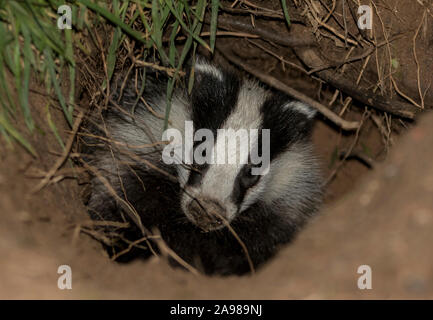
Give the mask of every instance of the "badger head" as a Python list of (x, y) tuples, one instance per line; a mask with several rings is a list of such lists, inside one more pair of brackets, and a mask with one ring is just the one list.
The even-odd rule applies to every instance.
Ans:
[(280, 93), (273, 93), (265, 89), (254, 81), (243, 79), (211, 64), (203, 59), (198, 59), (193, 67), (195, 72), (193, 89), (189, 97), (187, 107), (195, 141), (188, 143), (187, 123), (184, 129), (185, 135), (183, 150), (190, 156), (191, 166), (179, 165), (177, 169), (182, 190), (181, 203), (182, 210), (190, 221), (206, 232), (222, 228), (259, 202), (270, 208), (269, 214), (280, 214), (289, 220), (295, 222), (303, 219), (314, 211), (319, 197), (320, 187), (317, 163), (312, 153), (310, 138), (315, 111), (309, 106)]

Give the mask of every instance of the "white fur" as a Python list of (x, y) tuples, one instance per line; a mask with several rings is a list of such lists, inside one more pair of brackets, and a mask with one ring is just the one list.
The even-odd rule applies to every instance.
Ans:
[(315, 116), (316, 112), (317, 111), (310, 106), (302, 102), (298, 101), (294, 101), (287, 103), (285, 106), (286, 108), (290, 108), (295, 110), (303, 114), (308, 118), (311, 119)]
[[(196, 197), (209, 197), (217, 200), (224, 205), (227, 211), (227, 218), (230, 222), (234, 218), (237, 212), (237, 207), (231, 198), (234, 187), (235, 180), (243, 166), (239, 161), (240, 157), (239, 152), (240, 150), (238, 142), (231, 147), (236, 146), (236, 150), (228, 150), (230, 144), (226, 143), (221, 143), (221, 135), (217, 135), (214, 150), (216, 155), (220, 152), (224, 151), (226, 155), (229, 154), (237, 154), (238, 160), (235, 164), (211, 165), (208, 169), (200, 185), (192, 187), (187, 187), (187, 191), (182, 198), (182, 206), (185, 211), (187, 205), (191, 200), (191, 196)], [(239, 91), (238, 100), (233, 112), (226, 120), (220, 129), (231, 129), (236, 131), (240, 129), (258, 129), (261, 124), (261, 117), (260, 108), (267, 97), (267, 92), (257, 84), (255, 82), (245, 81)], [(250, 197), (250, 201), (254, 201), (253, 197)], [(222, 151), (221, 148), (227, 148)]]
[(194, 69), (195, 67), (195, 72), (202, 72), (211, 75), (216, 78), (220, 81), (223, 81), (223, 75), (221, 71), (216, 67), (206, 62), (199, 59), (195, 64)]

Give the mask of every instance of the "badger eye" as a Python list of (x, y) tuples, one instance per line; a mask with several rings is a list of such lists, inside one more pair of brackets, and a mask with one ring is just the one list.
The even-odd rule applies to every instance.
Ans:
[(259, 175), (253, 175), (252, 172), (252, 167), (248, 166), (244, 168), (242, 176), (240, 178), (240, 183), (243, 188), (247, 189), (255, 185), (259, 180), (261, 176)]
[(190, 170), (190, 174), (187, 183), (189, 185), (195, 185), (199, 184), (202, 178), (202, 175), (200, 171), (195, 168), (194, 168)]

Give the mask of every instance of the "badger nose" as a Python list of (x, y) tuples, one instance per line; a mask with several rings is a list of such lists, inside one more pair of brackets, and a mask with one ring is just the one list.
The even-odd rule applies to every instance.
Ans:
[(226, 211), (223, 205), (216, 200), (209, 198), (196, 198), (191, 201), (187, 207), (188, 212), (192, 219), (195, 224), (204, 231), (207, 232), (221, 228), (224, 226), (224, 219), (226, 219)]

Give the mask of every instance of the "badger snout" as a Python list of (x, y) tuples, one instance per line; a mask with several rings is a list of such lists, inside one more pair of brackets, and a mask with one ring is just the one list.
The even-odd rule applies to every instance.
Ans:
[(227, 218), (227, 212), (223, 205), (219, 201), (209, 198), (194, 198), (187, 206), (187, 217), (196, 225), (205, 232), (207, 232), (219, 229), (225, 226), (224, 220), (228, 219)]

